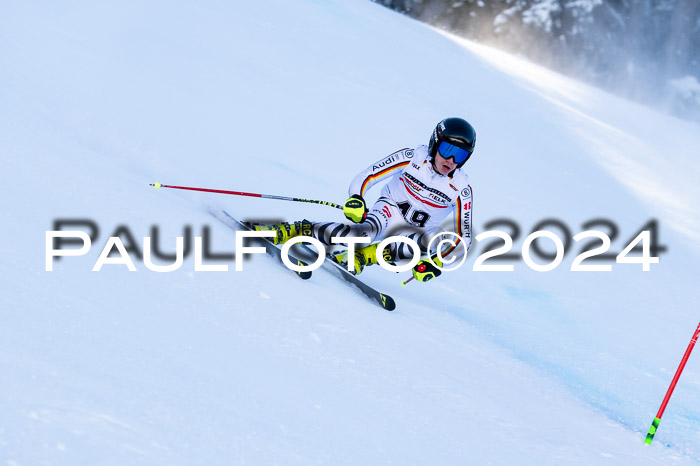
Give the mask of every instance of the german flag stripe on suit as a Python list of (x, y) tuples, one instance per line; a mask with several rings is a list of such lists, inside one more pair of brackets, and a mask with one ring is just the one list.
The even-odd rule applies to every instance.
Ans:
[(374, 174), (367, 177), (362, 184), (360, 195), (364, 196), (365, 191), (368, 184), (374, 180), (381, 178), (404, 167), (409, 164), (409, 161), (406, 161), (380, 171)]

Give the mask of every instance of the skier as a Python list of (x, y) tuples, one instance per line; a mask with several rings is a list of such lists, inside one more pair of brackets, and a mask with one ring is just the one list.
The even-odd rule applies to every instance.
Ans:
[[(326, 245), (332, 245), (332, 237), (367, 236), (373, 243), (363, 247), (357, 247), (353, 258), (355, 273), (361, 273), (364, 267), (377, 263), (376, 255), (378, 242), (385, 237), (401, 233), (416, 241), (425, 257), (413, 269), (413, 276), (420, 281), (427, 281), (441, 274), (442, 260), (459, 258), (470, 247), (472, 224), (472, 192), (467, 175), (461, 168), (474, 152), (476, 135), (473, 127), (462, 118), (447, 118), (438, 123), (431, 136), (428, 146), (422, 145), (412, 149), (402, 149), (375, 163), (357, 175), (349, 186), (349, 199), (345, 202), (343, 212), (353, 225), (334, 222), (313, 223), (306, 220), (272, 225), (253, 225), (256, 230), (276, 231), (275, 244), (281, 244), (296, 236), (312, 236)], [(454, 215), (454, 229), (458, 237), (454, 244), (442, 251), (428, 251), (429, 240), (442, 231), (439, 225), (452, 211)], [(383, 258), (389, 263), (413, 257), (412, 250), (404, 243), (393, 243), (382, 251)], [(369, 210), (363, 197), (373, 185), (390, 178), (377, 202)], [(341, 265), (348, 266), (348, 251), (344, 250), (332, 253), (332, 258)], [(464, 242), (464, 248), (456, 247), (459, 240)], [(432, 258), (432, 264), (426, 257)]]

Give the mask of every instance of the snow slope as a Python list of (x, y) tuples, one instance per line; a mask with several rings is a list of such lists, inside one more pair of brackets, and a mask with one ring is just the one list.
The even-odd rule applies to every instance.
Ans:
[[(642, 440), (697, 322), (698, 194), (698, 127), (657, 113), (498, 52), (447, 36), (374, 4), (350, 0), (277, 2), (120, 2), (4, 3), (0, 8), (0, 142), (3, 232), (0, 292), (0, 460), (6, 464), (687, 464), (700, 464), (700, 359), (692, 356), (650, 448)], [(614, 264), (612, 272), (570, 272), (577, 245), (554, 272), (538, 273), (516, 260), (514, 272), (475, 272), (470, 269), (484, 245), (476, 245), (465, 267), (427, 284), (398, 285), (404, 277), (369, 268), (362, 278), (396, 298), (398, 311), (386, 313), (321, 269), (306, 283), (261, 256), (245, 262), (244, 271), (196, 272), (191, 254), (178, 272), (155, 273), (136, 260), (136, 273), (116, 264), (91, 272), (108, 235), (125, 225), (139, 243), (157, 224), (162, 249), (170, 252), (188, 224), (197, 237), (209, 226), (213, 252), (233, 252), (235, 234), (209, 214), (222, 208), (242, 218), (341, 219), (340, 213), (327, 207), (150, 188), (154, 182), (344, 201), (348, 182), (357, 171), (396, 149), (425, 143), (436, 121), (451, 115), (466, 117), (478, 129), (478, 150), (468, 166), (474, 192), (475, 227), (480, 233), (493, 218), (513, 218), (526, 233), (542, 218), (560, 218), (576, 235), (591, 218), (611, 218), (621, 230), (611, 249), (618, 252), (651, 217), (659, 220), (660, 240), (668, 249), (646, 274), (636, 265)], [(45, 271), (45, 231), (65, 218), (94, 220), (101, 230), (88, 256), (58, 260), (52, 273)]]

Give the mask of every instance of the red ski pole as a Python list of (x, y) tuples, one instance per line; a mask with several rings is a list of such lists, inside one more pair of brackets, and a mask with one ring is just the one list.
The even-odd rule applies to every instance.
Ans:
[(342, 206), (337, 204), (325, 201), (305, 199), (299, 198), (280, 196), (261, 194), (224, 190), (202, 188), (167, 185), (159, 183), (153, 183), (149, 185), (158, 188), (168, 188), (197, 191), (217, 193), (233, 195), (254, 197), (299, 202), (312, 203), (330, 206), (343, 210)]
[(645, 440), (645, 444), (650, 445), (653, 439), (660, 422), (662, 416), (688, 359), (700, 335), (700, 323), (694, 333), (678, 368), (667, 391), (662, 403), (657, 414), (652, 423)]

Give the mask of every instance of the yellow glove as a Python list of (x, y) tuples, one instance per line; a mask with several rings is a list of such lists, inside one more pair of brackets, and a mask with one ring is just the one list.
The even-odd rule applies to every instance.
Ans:
[(344, 203), (343, 211), (346, 217), (350, 220), (355, 223), (360, 223), (364, 221), (367, 215), (368, 210), (365, 202), (362, 196), (358, 194), (354, 194)]
[(442, 273), (438, 267), (442, 267), (442, 263), (437, 255), (432, 258), (433, 263), (437, 265), (437, 267), (428, 260), (426, 259), (420, 260), (412, 270), (414, 278), (422, 282), (426, 282), (438, 276)]

